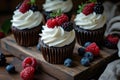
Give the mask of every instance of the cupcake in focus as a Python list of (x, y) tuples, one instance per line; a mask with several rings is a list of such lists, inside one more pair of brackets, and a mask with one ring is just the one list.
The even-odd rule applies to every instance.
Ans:
[(80, 45), (84, 45), (86, 41), (87, 42), (96, 42), (98, 46), (99, 45), (103, 44), (104, 40), (103, 42), (104, 38), (104, 33), (106, 28), (105, 23), (106, 25), (106, 18), (104, 14), (103, 15), (104, 11), (104, 8), (101, 2), (98, 2), (94, 0), (92, 0), (96, 2), (90, 2), (85, 4), (80, 4), (82, 5), (78, 7), (81, 9), (78, 10), (79, 12), (76, 16), (74, 20), (75, 26), (74, 28), (76, 33), (77, 40)]
[(42, 20), (43, 22), (43, 16), (38, 9), (36, 4), (34, 3), (37, 1), (33, 0), (24, 0), (22, 4), (20, 4), (17, 6), (15, 12), (14, 10), (14, 14), (11, 21), (12, 22), (12, 26), (11, 29), (16, 41), (18, 45), (27, 47), (37, 45), (39, 38), (39, 33), (41, 32), (41, 28), (43, 27), (41, 27), (43, 23)]
[(39, 45), (40, 43), (40, 49), (42, 53), (45, 60), (50, 63), (55, 64), (63, 64), (65, 59), (68, 58), (72, 57), (73, 51), (75, 44), (75, 32), (73, 28), (73, 23), (71, 22), (69, 22), (69, 20), (67, 16), (68, 15), (62, 14), (60, 15), (55, 17), (48, 20), (45, 25), (41, 26), (43, 27), (42, 33), (40, 33), (41, 38), (40, 38), (39, 42), (40, 40)]
[(50, 18), (51, 18), (50, 15), (50, 13), (55, 12), (60, 9), (61, 9), (62, 12), (66, 14), (68, 14), (66, 15), (70, 18), (72, 14), (73, 7), (73, 3), (72, 0), (46, 0), (44, 4), (43, 5), (43, 13), (44, 15), (46, 20)]

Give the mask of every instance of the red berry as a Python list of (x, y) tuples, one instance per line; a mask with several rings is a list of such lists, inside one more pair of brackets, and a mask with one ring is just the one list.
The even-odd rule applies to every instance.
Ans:
[(57, 20), (55, 19), (49, 19), (46, 24), (47, 24), (48, 28), (53, 28), (58, 25), (57, 22)]
[(61, 16), (56, 17), (57, 22), (60, 27), (61, 25), (69, 20), (68, 16), (66, 14), (62, 14)]
[(111, 42), (112, 43), (117, 44), (119, 40), (119, 37), (111, 35), (108, 35), (107, 38), (107, 40)]
[(36, 70), (32, 67), (27, 67), (20, 72), (20, 77), (24, 80), (33, 80), (35, 71)]
[(98, 56), (100, 52), (100, 50), (98, 46), (97, 47), (96, 43), (92, 42), (94, 43), (92, 43), (88, 46), (86, 48), (86, 52), (90, 52), (93, 53), (94, 56)]
[(5, 35), (3, 32), (0, 32), (0, 39), (6, 36)]
[(88, 15), (93, 12), (95, 4), (96, 3), (90, 3), (88, 4), (83, 8), (82, 13), (86, 15)]
[(19, 9), (20, 12), (24, 13), (29, 10), (30, 6), (29, 2), (31, 1), (29, 0), (24, 0), (24, 1), (21, 5)]
[(28, 57), (24, 59), (22, 63), (22, 67), (25, 68), (31, 66), (35, 68), (36, 68), (37, 64), (37, 62), (35, 58), (31, 57)]

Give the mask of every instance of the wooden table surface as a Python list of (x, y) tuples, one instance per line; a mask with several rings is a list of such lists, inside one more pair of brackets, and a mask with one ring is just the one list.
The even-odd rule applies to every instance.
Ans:
[[(0, 80), (22, 80), (20, 77), (20, 73), (23, 68), (22, 69), (21, 62), (23, 62), (19, 59), (10, 54), (6, 51), (2, 49), (0, 49), (5, 55), (7, 60), (7, 63), (12, 64), (15, 66), (16, 72), (15, 74), (11, 74), (6, 71), (5, 68), (7, 66), (1, 66), (0, 69)], [(40, 73), (35, 74), (34, 79), (35, 80), (57, 80), (57, 79), (53, 77), (42, 71), (40, 71)]]

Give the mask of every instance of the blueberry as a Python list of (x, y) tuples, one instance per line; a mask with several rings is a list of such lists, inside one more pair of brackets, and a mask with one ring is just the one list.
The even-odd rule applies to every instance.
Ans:
[(37, 46), (37, 50), (40, 50), (40, 44), (38, 42)]
[(65, 66), (70, 67), (71, 67), (73, 63), (72, 59), (68, 58), (66, 60), (65, 58), (64, 64)]
[(10, 64), (6, 66), (6, 71), (10, 73), (14, 73), (15, 71), (15, 66), (11, 64)]
[(30, 8), (33, 12), (38, 11), (38, 7), (34, 5), (33, 4)]
[(90, 65), (90, 61), (89, 58), (85, 57), (83, 57), (80, 61), (81, 65), (85, 66), (89, 66)]
[(84, 47), (86, 47), (90, 45), (92, 43), (90, 42), (86, 42), (84, 45)]
[(84, 54), (84, 58), (85, 57), (89, 58), (90, 61), (93, 61), (94, 56), (93, 55), (91, 52), (87, 52)]
[(79, 48), (78, 49), (78, 54), (81, 56), (83, 56), (85, 52), (85, 48), (81, 47)]

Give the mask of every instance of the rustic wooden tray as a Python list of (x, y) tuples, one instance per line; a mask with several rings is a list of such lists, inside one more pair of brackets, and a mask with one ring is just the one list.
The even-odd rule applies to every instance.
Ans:
[(15, 56), (21, 59), (23, 59), (28, 56), (31, 56), (37, 59), (39, 63), (40, 67), (41, 65), (42, 70), (51, 75), (61, 80), (87, 80), (91, 78), (96, 75), (101, 73), (106, 65), (111, 61), (117, 58), (117, 53), (116, 55), (117, 50), (113, 50), (105, 48), (101, 49), (100, 52), (101, 56), (93, 61), (89, 67), (85, 67), (80, 64), (80, 60), (81, 58), (82, 57), (78, 56), (77, 51), (78, 47), (80, 47), (76, 42), (76, 45), (74, 50), (73, 59), (74, 66), (70, 68), (65, 66), (61, 64), (62, 65), (51, 64), (47, 62), (44, 60), (42, 55), (40, 51), (37, 50), (36, 46), (32, 47), (22, 47), (16, 44), (15, 40), (14, 39), (13, 35), (11, 35), (5, 38), (1, 39), (0, 43), (0, 47), (6, 50)]

